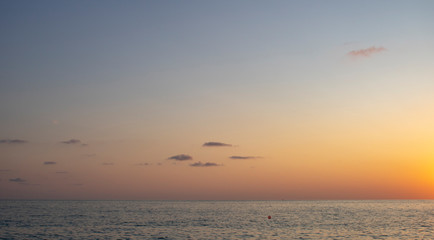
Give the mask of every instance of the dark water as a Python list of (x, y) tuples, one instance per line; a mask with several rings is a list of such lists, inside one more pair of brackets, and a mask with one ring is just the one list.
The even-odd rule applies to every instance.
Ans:
[[(434, 239), (434, 201), (0, 201), (0, 239)], [(269, 214), (272, 218), (268, 219)]]

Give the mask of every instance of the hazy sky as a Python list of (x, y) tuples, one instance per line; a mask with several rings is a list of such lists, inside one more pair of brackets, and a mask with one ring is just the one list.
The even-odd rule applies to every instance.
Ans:
[(5, 199), (357, 199), (434, 198), (434, 1), (117, 1), (4, 1), (0, 5), (0, 197)]

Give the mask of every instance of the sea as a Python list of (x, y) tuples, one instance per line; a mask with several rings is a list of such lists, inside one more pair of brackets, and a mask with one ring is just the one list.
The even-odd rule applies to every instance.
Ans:
[(50, 201), (0, 200), (0, 239), (434, 239), (434, 200), (331, 201)]

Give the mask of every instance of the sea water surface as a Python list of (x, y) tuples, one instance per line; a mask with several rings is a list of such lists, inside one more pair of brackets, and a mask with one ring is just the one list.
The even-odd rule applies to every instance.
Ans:
[(0, 239), (434, 239), (434, 201), (429, 200), (391, 201), (21, 201), (1, 200), (0, 205)]

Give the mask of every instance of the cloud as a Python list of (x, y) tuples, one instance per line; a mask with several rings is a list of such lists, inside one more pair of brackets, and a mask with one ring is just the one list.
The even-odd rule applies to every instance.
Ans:
[(65, 141), (61, 141), (61, 143), (66, 144), (74, 145), (87, 146), (87, 144), (81, 142), (80, 140), (76, 139), (72, 139)]
[(386, 48), (382, 47), (377, 47), (373, 46), (365, 49), (354, 50), (347, 53), (347, 55), (354, 57), (370, 57), (371, 55), (385, 51), (386, 51)]
[(115, 164), (111, 162), (105, 162), (103, 163), (102, 164), (102, 165), (106, 166), (110, 166)]
[(135, 164), (138, 166), (148, 166), (153, 164), (148, 163), (144, 162), (146, 163), (141, 163)]
[(56, 164), (56, 162), (50, 161), (46, 161), (42, 164), (47, 165), (52, 165)]
[(207, 142), (205, 143), (201, 146), (206, 147), (231, 147), (232, 145), (233, 144), (229, 144), (218, 142)]
[(228, 158), (233, 159), (240, 160), (255, 159), (261, 158), (263, 157), (255, 156), (231, 156)]
[(23, 144), (28, 142), (29, 141), (18, 139), (0, 139), (0, 144)]
[(209, 162), (203, 163), (199, 161), (199, 162), (194, 163), (190, 164), (190, 166), (195, 167), (211, 167), (222, 166), (216, 163)]
[(70, 145), (79, 145), (83, 147), (87, 146), (89, 145), (80, 141), (82, 140), (74, 139), (69, 139), (71, 140), (62, 141), (59, 143)]
[(57, 120), (52, 120), (52, 122), (51, 120), (52, 124), (57, 125), (59, 124), (59, 121)]
[(12, 178), (14, 179), (9, 179), (10, 183), (11, 182), (23, 183), (27, 181), (26, 180), (21, 178)]
[(71, 140), (61, 141), (61, 143), (66, 144), (79, 144), (82, 142), (80, 140), (76, 139), (69, 139)]
[(8, 169), (0, 169), (0, 173), (5, 172), (9, 172), (12, 170)]
[(65, 171), (57, 171), (56, 174), (66, 174), (69, 172)]
[(180, 154), (178, 155), (172, 156), (167, 159), (169, 160), (184, 161), (188, 160), (192, 160), (193, 158), (189, 155), (184, 154)]

